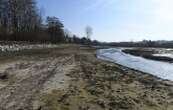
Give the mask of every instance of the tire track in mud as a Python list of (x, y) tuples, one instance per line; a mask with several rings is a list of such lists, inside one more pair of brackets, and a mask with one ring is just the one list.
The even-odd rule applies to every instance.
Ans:
[[(33, 110), (33, 101), (38, 99), (36, 98), (38, 98), (40, 94), (40, 90), (42, 90), (43, 86), (43, 85), (48, 79), (52, 77), (56, 74), (61, 74), (57, 69), (64, 67), (71, 61), (73, 62), (74, 55), (73, 57), (73, 55), (65, 58), (64, 57), (60, 58), (56, 58), (52, 61), (48, 61), (45, 65), (45, 63), (41, 64), (44, 65), (47, 70), (43, 70), (43, 71), (38, 69), (36, 75), (34, 75), (19, 82), (15, 83), (11, 85), (8, 85), (0, 90), (0, 110)], [(35, 63), (37, 63), (36, 61)]]

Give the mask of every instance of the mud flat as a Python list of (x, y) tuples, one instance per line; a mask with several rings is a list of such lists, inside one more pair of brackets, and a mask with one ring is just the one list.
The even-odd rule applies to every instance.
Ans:
[(170, 81), (163, 80), (151, 75), (130, 69), (113, 63), (100, 60), (96, 58), (96, 49), (84, 46), (76, 45), (61, 45), (57, 48), (45, 49), (40, 49), (35, 52), (34, 50), (26, 51), (20, 51), (13, 55), (7, 56), (3, 56), (6, 58), (0, 64), (0, 110), (173, 110), (173, 83)]

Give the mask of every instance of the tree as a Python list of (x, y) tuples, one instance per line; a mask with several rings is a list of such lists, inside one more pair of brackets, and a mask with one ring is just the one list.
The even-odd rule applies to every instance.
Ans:
[[(9, 11), (10, 9), (9, 5), (9, 1), (7, 0), (0, 0), (0, 36), (3, 36), (9, 33), (10, 27), (10, 18), (9, 13), (10, 15)], [(3, 39), (5, 39), (4, 37)]]
[(72, 43), (72, 39), (73, 35), (68, 29), (64, 29), (64, 35), (66, 44), (67, 43)]
[[(36, 28), (37, 30), (40, 25), (41, 25), (40, 21), (40, 17), (38, 11), (35, 0), (9, 0), (10, 10), (10, 15), (12, 31), (14, 36), (14, 40), (19, 40), (19, 38), (17, 38), (21, 33), (22, 35), (20, 36), (25, 36), (22, 34), (26, 34), (24, 35), (35, 32)], [(27, 39), (23, 38), (21, 39), (25, 40)]]
[(6, 40), (25, 41), (35, 41), (44, 42), (61, 43), (71, 43), (86, 44), (90, 44), (91, 42), (90, 38), (92, 34), (92, 28), (89, 26), (86, 27), (86, 37), (80, 38), (75, 35), (73, 35), (70, 31), (66, 30), (64, 30), (64, 27), (61, 21), (56, 17), (47, 17), (46, 25), (42, 23), (42, 16), (40, 10), (37, 6), (36, 1), (37, 0), (0, 0), (0, 40)]
[(91, 39), (90, 41), (91, 37), (92, 33), (93, 35), (93, 29), (89, 26), (87, 26), (85, 30), (86, 32), (87, 44), (89, 45), (91, 43)]
[(92, 34), (93, 34), (93, 29), (89, 26), (88, 25), (85, 29), (87, 39), (90, 39)]
[(63, 27), (64, 27), (60, 20), (56, 17), (47, 17), (48, 34), (49, 33), (51, 37), (51, 40), (53, 43), (62, 42), (64, 41), (64, 34)]

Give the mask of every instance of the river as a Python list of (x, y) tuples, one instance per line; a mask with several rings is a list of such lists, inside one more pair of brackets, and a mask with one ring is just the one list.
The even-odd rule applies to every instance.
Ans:
[(134, 69), (151, 74), (161, 78), (164, 79), (173, 81), (173, 64), (171, 63), (162, 62), (158, 61), (150, 60), (140, 57), (138, 57), (131, 55), (125, 53), (120, 50), (122, 49), (113, 48), (109, 48), (111, 49), (101, 49), (97, 51), (97, 57), (100, 59), (109, 61), (128, 67)]

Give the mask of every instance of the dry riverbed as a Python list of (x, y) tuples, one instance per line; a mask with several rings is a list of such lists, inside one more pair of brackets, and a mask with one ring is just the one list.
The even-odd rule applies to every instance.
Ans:
[(3, 59), (0, 64), (0, 110), (173, 110), (173, 83), (170, 81), (164, 81), (151, 75), (137, 71), (115, 64), (97, 59), (95, 55), (96, 49), (77, 45), (61, 45), (56, 48), (46, 49), (26, 50), (10, 53), (5, 53), (0, 55), (0, 59)]

